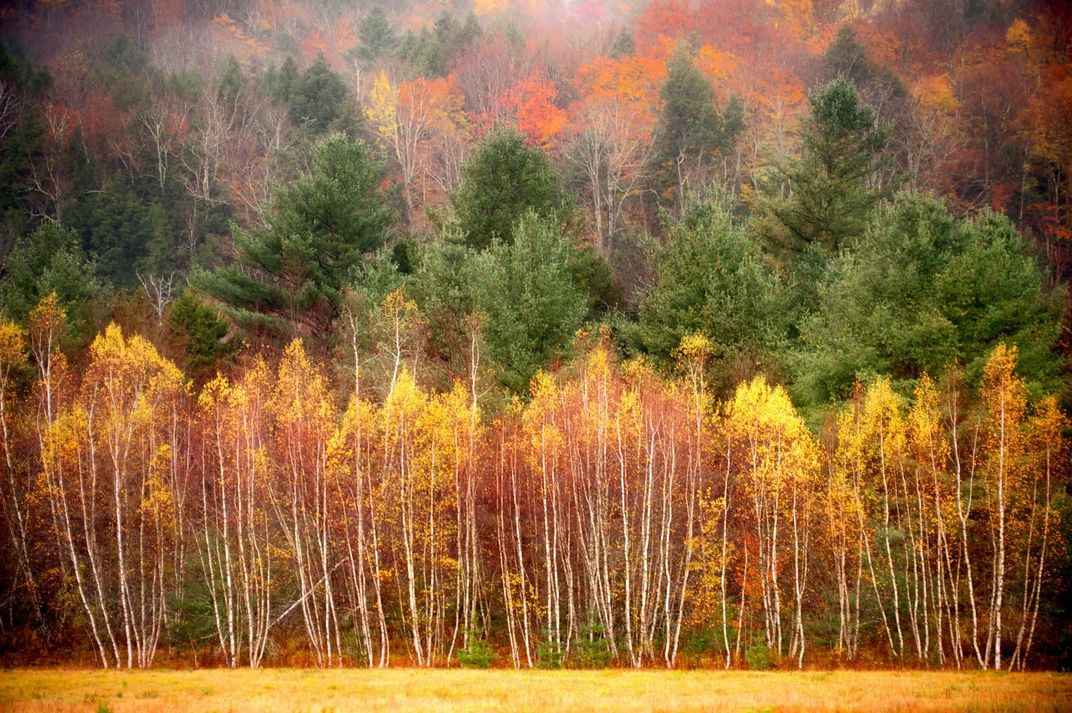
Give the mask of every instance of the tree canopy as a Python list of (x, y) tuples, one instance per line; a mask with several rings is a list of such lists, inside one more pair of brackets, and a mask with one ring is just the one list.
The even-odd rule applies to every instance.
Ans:
[[(810, 99), (810, 113), (804, 118), (801, 130), (801, 155), (793, 160), (779, 162), (769, 179), (773, 184), (755, 200), (756, 228), (778, 260), (789, 267), (800, 263), (810, 251), (832, 256), (862, 234), (874, 210), (889, 193), (889, 187), (874, 188), (869, 180), (888, 159), (883, 152), (889, 137), (872, 108), (861, 103), (854, 85), (844, 78), (837, 78), (814, 92)], [(780, 184), (785, 184), (786, 194), (777, 189)]]
[(1058, 335), (1063, 289), (1047, 294), (1043, 275), (1034, 259), (1025, 253), (1023, 240), (1006, 218), (987, 211), (968, 219), (956, 219), (941, 203), (927, 197), (905, 196), (880, 211), (853, 250), (836, 259), (818, 291), (817, 310), (802, 323), (801, 353), (796, 365), (800, 395), (819, 401), (847, 396), (855, 381), (883, 373), (909, 386), (924, 373), (939, 374), (958, 364), (972, 383), (978, 383), (985, 362), (999, 341), (1019, 347), (1020, 368), (1034, 394), (1052, 391), (1058, 384), (1059, 362), (1053, 350)]
[(703, 334), (713, 346), (714, 355), (713, 370), (719, 372), (734, 371), (736, 359), (760, 360), (772, 355), (784, 337), (784, 310), (779, 280), (766, 265), (756, 243), (733, 218), (727, 205), (717, 199), (695, 200), (688, 202), (681, 220), (670, 228), (666, 244), (659, 251), (655, 262), (656, 282), (640, 301), (636, 339), (641, 350), (667, 365), (677, 358), (676, 351), (687, 334)]
[(497, 238), (507, 243), (513, 241), (513, 225), (530, 209), (543, 216), (560, 216), (566, 204), (555, 168), (543, 152), (527, 144), (523, 135), (512, 129), (497, 127), (485, 137), (463, 168), (461, 185), (451, 196), (451, 202), (468, 244), (478, 249), (488, 247)]
[(565, 356), (589, 308), (590, 297), (575, 283), (576, 247), (561, 231), (554, 216), (541, 215), (530, 207), (513, 225), (511, 242), (497, 241), (471, 262), (476, 305), (486, 317), (486, 342), (500, 380), (515, 392), (527, 392), (531, 378), (549, 363)]
[(356, 278), (363, 259), (389, 243), (396, 218), (380, 190), (384, 164), (374, 158), (365, 143), (332, 133), (320, 141), (313, 151), (310, 173), (278, 192), (267, 215), (265, 227), (237, 231), (237, 263), (214, 272), (199, 272), (196, 282), (212, 296), (222, 301), (228, 314), (246, 328), (264, 328), (278, 336), (292, 334), (323, 335), (338, 315), (343, 287)]

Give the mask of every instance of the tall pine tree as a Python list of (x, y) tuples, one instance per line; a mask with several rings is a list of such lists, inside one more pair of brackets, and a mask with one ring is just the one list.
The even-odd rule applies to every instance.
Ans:
[(819, 89), (810, 99), (810, 113), (804, 120), (801, 133), (801, 155), (793, 160), (776, 164), (774, 174), (768, 177), (768, 189), (754, 198), (755, 227), (783, 267), (796, 266), (810, 250), (833, 255), (862, 234), (879, 202), (890, 193), (891, 187), (873, 188), (869, 179), (886, 163), (887, 130), (879, 125), (874, 109), (861, 103), (854, 85), (840, 77)]
[(290, 184), (277, 195), (267, 217), (267, 227), (236, 231), (237, 263), (214, 273), (200, 272), (195, 275), (195, 283), (224, 304), (226, 313), (242, 326), (284, 337), (300, 334), (317, 338), (329, 333), (340, 308), (343, 288), (356, 278), (366, 256), (387, 244), (396, 219), (379, 190), (383, 175), (383, 163), (373, 158), (366, 144), (336, 133), (323, 138), (314, 148), (311, 173)]

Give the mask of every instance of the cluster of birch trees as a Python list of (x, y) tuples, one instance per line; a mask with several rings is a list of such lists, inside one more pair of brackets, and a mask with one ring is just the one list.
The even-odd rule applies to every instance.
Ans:
[(471, 341), (471, 380), (439, 394), (422, 386), (419, 366), (400, 344), (406, 298), (396, 292), (383, 306), (395, 334), (383, 383), (368, 384), (356, 338), (352, 364), (317, 365), (297, 339), (280, 354), (247, 359), (243, 367), (196, 388), (146, 339), (109, 326), (75, 367), (57, 347), (65, 316), (53, 297), (42, 301), (23, 327), (0, 323), (0, 435), (3, 439), (2, 513), (10, 554), (2, 568), (4, 630), (31, 631), (43, 643), (76, 631), (104, 667), (150, 667), (160, 651), (197, 651), (222, 665), (259, 667), (299, 648), (318, 666), (452, 665), (479, 640), (491, 646), (503, 666), (526, 667), (577, 663), (576, 650), (599, 646), (620, 666), (747, 665), (757, 649), (776, 665), (875, 660), (908, 665), (1023, 669), (1043, 628), (1068, 525), (1059, 516), (1068, 476), (1067, 420), (1052, 397), (1029, 403), (1012, 346), (997, 345), (975, 390), (953, 370), (938, 381), (923, 376), (908, 398), (883, 377), (865, 385), (814, 433), (781, 388), (759, 375), (719, 401), (707, 383), (712, 345), (700, 335), (683, 339), (673, 378), (640, 361), (619, 362), (605, 338), (592, 336), (575, 362), (533, 380), (530, 399), (492, 409), (479, 392), (479, 339)]

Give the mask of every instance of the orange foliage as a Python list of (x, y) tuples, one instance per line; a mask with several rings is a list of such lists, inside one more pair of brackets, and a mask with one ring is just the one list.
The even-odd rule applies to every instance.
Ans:
[(944, 74), (922, 76), (912, 88), (912, 92), (916, 99), (927, 106), (946, 112), (956, 109), (958, 102), (948, 75)]
[(687, 0), (654, 0), (645, 8), (636, 21), (635, 32), (638, 47), (649, 49), (657, 45), (661, 38), (678, 38), (684, 36), (695, 27), (691, 9)]
[(183, 0), (158, 0), (153, 9), (153, 28), (155, 32), (160, 32), (176, 24), (181, 20), (184, 8), (184, 4)]
[(739, 71), (739, 62), (736, 56), (731, 52), (716, 49), (708, 45), (703, 45), (700, 50), (693, 64), (710, 80), (713, 86), (717, 88), (724, 87), (729, 79)]
[(506, 111), (515, 118), (518, 130), (526, 136), (531, 144), (546, 149), (551, 148), (557, 137), (566, 126), (567, 114), (556, 105), (557, 91), (551, 82), (531, 76), (514, 85), (500, 97), (499, 102)]
[(473, 12), (478, 15), (486, 15), (496, 13), (502, 11), (507, 8), (509, 4), (508, 0), (474, 0), (473, 7)]
[(302, 54), (307, 60), (311, 60), (321, 54), (327, 55), (329, 52), (329, 45), (327, 40), (319, 30), (314, 29), (305, 37), (302, 43)]
[(629, 101), (656, 102), (661, 84), (665, 81), (666, 67), (664, 58), (649, 53), (617, 58), (612, 58), (600, 56), (580, 69), (576, 83), (582, 94), (581, 102), (588, 102), (595, 98), (612, 96)]
[(1068, 129), (1068, 120), (1072, 113), (1072, 63), (1050, 65), (1043, 71), (1040, 92), (1030, 100), (1020, 117), (1020, 124), (1036, 154), (1055, 165), (1067, 170), (1072, 167), (1072, 133)]
[(812, 0), (779, 0), (778, 8), (781, 12), (781, 18), (779, 18), (778, 25), (784, 32), (791, 33), (800, 39), (808, 38), (816, 29), (815, 11)]
[(81, 125), (86, 141), (100, 139), (126, 123), (127, 116), (115, 106), (110, 96), (101, 92), (93, 92), (87, 99), (86, 105), (81, 114)]
[(222, 13), (213, 19), (212, 24), (218, 31), (218, 39), (227, 43), (240, 61), (247, 66), (268, 53), (271, 49), (267, 44), (247, 34), (242, 27), (226, 13)]

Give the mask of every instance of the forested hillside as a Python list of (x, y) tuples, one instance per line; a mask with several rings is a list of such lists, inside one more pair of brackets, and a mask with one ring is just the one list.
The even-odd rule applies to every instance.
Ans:
[(1065, 668), (1072, 662), (1072, 501), (1069, 497), (1072, 311), (1072, 5), (1038, 0), (412, 0), (25, 0), (0, 7), (0, 512), (0, 661), (87, 661), (118, 669), (157, 663), (566, 667), (627, 666)]

